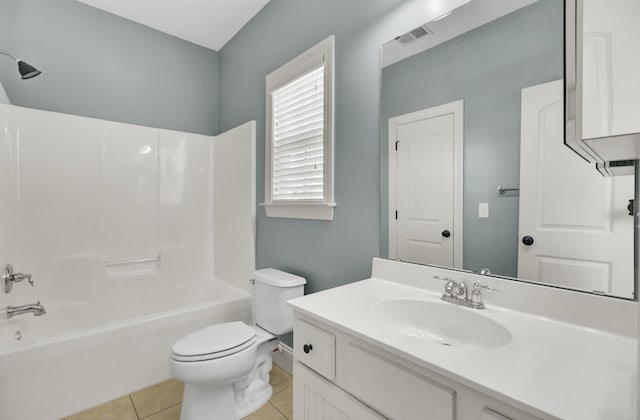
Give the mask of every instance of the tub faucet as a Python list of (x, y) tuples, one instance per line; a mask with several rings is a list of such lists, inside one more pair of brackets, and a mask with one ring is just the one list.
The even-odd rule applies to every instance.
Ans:
[(41, 316), (47, 313), (45, 307), (38, 301), (37, 303), (18, 306), (9, 306), (5, 309), (0, 311), (0, 314), (4, 315), (8, 319), (9, 319), (15, 316), (20, 315), (27, 313), (31, 313), (35, 316)]

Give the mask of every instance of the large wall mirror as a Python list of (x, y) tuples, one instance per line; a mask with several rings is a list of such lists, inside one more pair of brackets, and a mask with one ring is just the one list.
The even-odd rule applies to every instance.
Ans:
[(560, 0), (470, 0), (453, 2), (451, 10), (417, 28), (412, 28), (382, 46), (381, 137), (382, 253), (392, 259), (450, 267), (629, 299), (634, 299), (634, 222), (632, 201), (635, 189), (633, 170), (626, 176), (606, 177), (564, 144), (564, 2)]

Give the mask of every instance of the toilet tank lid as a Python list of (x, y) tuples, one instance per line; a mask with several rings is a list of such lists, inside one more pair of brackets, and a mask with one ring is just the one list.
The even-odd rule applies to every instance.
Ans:
[(306, 279), (302, 277), (271, 268), (254, 271), (254, 277), (255, 281), (260, 282), (278, 287), (285, 287), (283, 288), (300, 286), (306, 284)]

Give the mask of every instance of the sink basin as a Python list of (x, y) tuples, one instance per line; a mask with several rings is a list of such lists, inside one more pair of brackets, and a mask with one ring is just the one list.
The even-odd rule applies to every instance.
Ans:
[(512, 337), (509, 331), (498, 323), (480, 314), (478, 310), (464, 308), (450, 303), (419, 300), (404, 299), (381, 302), (373, 306), (373, 312), (382, 324), (395, 330), (404, 335), (420, 340), (436, 342), (442, 345), (455, 347), (470, 346), (493, 348), (503, 346), (509, 343)]

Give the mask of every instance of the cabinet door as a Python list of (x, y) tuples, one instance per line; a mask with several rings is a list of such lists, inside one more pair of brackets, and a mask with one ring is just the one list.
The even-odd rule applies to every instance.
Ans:
[(481, 413), (481, 420), (514, 420), (509, 417), (507, 417), (493, 410), (486, 408), (484, 408)]
[(294, 364), (294, 389), (293, 412), (295, 420), (376, 420), (384, 418), (333, 384), (305, 367), (297, 360)]
[(640, 99), (640, 73), (636, 70), (640, 61), (640, 57), (637, 53), (637, 46), (640, 39), (640, 27), (636, 24), (640, 15), (640, 3), (636, 0), (565, 0), (565, 65), (565, 100), (566, 134), (565, 143), (590, 162), (602, 162), (639, 159), (640, 150), (637, 146), (640, 136)]
[(456, 416), (456, 391), (437, 382), (412, 369), (402, 365), (395, 360), (387, 358), (369, 348), (365, 348), (358, 344), (352, 344), (347, 348), (348, 362), (348, 371), (346, 376), (345, 389), (355, 396), (390, 418), (401, 420), (409, 420), (425, 418), (429, 420), (455, 420), (464, 418)]

